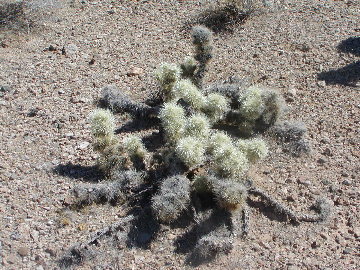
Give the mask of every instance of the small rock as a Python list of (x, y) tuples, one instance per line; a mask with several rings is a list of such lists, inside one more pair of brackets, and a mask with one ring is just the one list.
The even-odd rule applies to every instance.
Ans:
[(65, 134), (65, 137), (67, 137), (71, 139), (72, 138), (74, 138), (74, 133), (73, 132), (69, 132)]
[(11, 87), (6, 85), (2, 85), (1, 87), (0, 85), (0, 92), (4, 92), (3, 93), (7, 92), (11, 92)]
[(264, 241), (260, 241), (259, 244), (260, 246), (267, 249), (271, 249), (271, 247), (268, 243)]
[(78, 48), (75, 44), (68, 44), (64, 46), (62, 50), (62, 54), (64, 55), (71, 56), (76, 54), (79, 49)]
[(36, 108), (32, 108), (32, 110), (31, 108), (27, 114), (28, 117), (35, 117), (39, 111), (40, 110)]
[(326, 159), (321, 158), (320, 157), (317, 161), (318, 164), (323, 165), (326, 163)]
[(18, 254), (23, 257), (28, 256), (30, 251), (29, 250), (27, 247), (20, 247), (18, 250)]
[(355, 238), (360, 238), (360, 227), (359, 229), (358, 227), (354, 229), (354, 234)]
[(330, 142), (331, 141), (327, 138), (323, 138), (319, 141), (324, 144), (329, 144)]
[(86, 142), (81, 142), (78, 147), (79, 149), (83, 150), (87, 148), (90, 144), (91, 143), (84, 141)]
[(47, 248), (46, 250), (45, 248), (45, 252), (49, 254), (53, 257), (57, 256), (56, 255), (56, 252), (52, 249), (51, 248)]
[(314, 249), (320, 247), (320, 243), (319, 243), (315, 241), (313, 243), (312, 241), (311, 247)]
[(296, 95), (296, 89), (294, 88), (290, 88), (287, 93), (286, 96), (286, 101), (289, 102), (294, 102)]
[(115, 14), (115, 10), (110, 10), (106, 12), (111, 15), (114, 14)]
[(33, 230), (30, 235), (32, 239), (36, 242), (38, 242), (39, 238), (39, 232), (37, 230)]
[(6, 258), (6, 262), (9, 264), (15, 264), (17, 260), (16, 256), (15, 256), (12, 254), (11, 254)]
[[(8, 104), (9, 103), (3, 100), (0, 100), (0, 106), (7, 106)], [(0, 94), (0, 96), (1, 96), (1, 95)]]
[(142, 74), (143, 74), (143, 69), (136, 67), (132, 68), (127, 74), (127, 76), (138, 76)]
[(7, 93), (8, 93), (12, 92), (12, 88), (11, 90), (10, 86), (1, 86), (0, 84), (0, 97), (6, 96), (4, 95)]
[(320, 233), (320, 236), (324, 239), (326, 240), (328, 237), (325, 233)]
[(311, 182), (309, 180), (299, 179), (298, 179), (297, 183), (298, 181), (298, 183), (303, 185), (307, 187), (311, 186)]
[(342, 184), (348, 186), (349, 186), (353, 183), (349, 180), (347, 179), (343, 181)]
[(321, 183), (325, 185), (329, 185), (332, 183), (330, 181), (326, 179), (322, 179), (321, 182)]
[(350, 248), (346, 248), (343, 250), (343, 254), (351, 254), (352, 253), (352, 249)]
[(328, 148), (327, 148), (323, 151), (323, 155), (330, 156), (332, 156), (331, 150)]
[(326, 82), (324, 81), (320, 81), (316, 84), (319, 84), (317, 85), (323, 88), (326, 87)]
[(49, 51), (56, 51), (57, 49), (52, 45), (51, 44), (48, 48)]

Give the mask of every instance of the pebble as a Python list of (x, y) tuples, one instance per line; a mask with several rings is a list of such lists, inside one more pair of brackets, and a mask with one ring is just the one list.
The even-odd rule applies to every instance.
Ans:
[(0, 85), (0, 92), (4, 93), (7, 92), (11, 92), (11, 87), (6, 85), (2, 85), (1, 87)]
[(56, 255), (56, 252), (52, 249), (51, 248), (47, 248), (46, 247), (45, 252), (49, 254), (53, 257), (57, 256)]
[(346, 248), (343, 250), (343, 254), (351, 254), (352, 253), (352, 249), (350, 248)]
[(75, 55), (79, 49), (78, 48), (75, 44), (68, 44), (64, 46), (62, 50), (62, 54), (64, 55), (71, 56)]
[(323, 150), (323, 155), (330, 156), (332, 156), (331, 150), (329, 148), (325, 148), (324, 152)]
[(29, 110), (27, 114), (28, 117), (35, 117), (39, 111), (39, 109), (35, 108), (33, 108)]
[(23, 257), (28, 256), (30, 251), (29, 250), (27, 247), (20, 247), (18, 250), (18, 254)]
[(51, 44), (48, 48), (49, 51), (56, 51), (57, 49), (52, 45)]
[(132, 76), (138, 76), (142, 74), (143, 74), (143, 69), (136, 67), (132, 68), (127, 74), (127, 76), (131, 77)]
[(16, 256), (12, 254), (11, 254), (6, 258), (6, 262), (9, 264), (15, 264), (17, 260)]
[(353, 183), (349, 180), (347, 179), (343, 181), (342, 184), (345, 185), (349, 186)]
[(323, 165), (327, 162), (326, 159), (322, 158), (319, 158), (317, 161), (318, 164)]
[(83, 141), (85, 142), (81, 142), (78, 147), (79, 149), (83, 150), (87, 148), (90, 144), (89, 142)]
[(324, 233), (320, 233), (320, 235), (323, 239), (327, 240), (325, 239), (328, 239), (328, 236)]
[(39, 238), (39, 232), (37, 230), (33, 230), (30, 235), (31, 235), (31, 238), (36, 242), (38, 242)]
[(44, 267), (41, 265), (37, 265), (39, 266), (36, 266), (35, 270), (44, 270)]
[(290, 88), (287, 93), (286, 96), (286, 101), (289, 102), (293, 102), (295, 101), (296, 93), (296, 89), (294, 88)]
[(320, 81), (316, 84), (319, 84), (317, 85), (324, 88), (325, 86), (326, 88), (326, 82), (324, 81)]

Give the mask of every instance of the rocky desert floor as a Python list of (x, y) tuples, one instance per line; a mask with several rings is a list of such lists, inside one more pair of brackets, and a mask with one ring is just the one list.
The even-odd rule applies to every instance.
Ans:
[[(231, 254), (220, 256), (200, 265), (187, 265), (187, 252), (178, 248), (175, 244), (187, 229), (161, 225), (155, 236), (142, 235), (143, 242), (149, 241), (145, 247), (116, 246), (105, 240), (94, 248), (95, 256), (71, 267), (75, 269), (335, 269), (360, 269), (360, 182), (359, 141), (360, 115), (360, 2), (347, 0), (284, 0), (266, 8), (261, 8), (245, 19), (229, 20), (220, 16), (220, 23), (215, 24), (211, 13), (217, 6), (215, 1), (189, 1), (183, 0), (133, 1), (88, 0), (84, 1), (65, 1), (35, 27), (28, 29), (13, 29), (9, 26), (1, 26), (0, 31), (0, 234), (0, 269), (60, 269), (58, 259), (76, 243), (88, 240), (91, 234), (117, 221), (128, 212), (123, 206), (92, 205), (80, 211), (70, 210), (72, 188), (84, 182), (94, 181), (98, 176), (94, 168), (97, 154), (92, 150), (88, 119), (103, 86), (113, 84), (140, 102), (158, 87), (153, 74), (160, 62), (179, 62), (193, 51), (190, 34), (190, 26), (202, 23), (214, 29), (214, 56), (205, 79), (207, 85), (234, 75), (251, 79), (255, 83), (277, 88), (285, 98), (288, 108), (287, 118), (304, 122), (308, 128), (307, 137), (311, 144), (311, 154), (295, 157), (283, 149), (282, 145), (270, 140), (270, 155), (254, 169), (257, 175), (256, 184), (292, 209), (301, 212), (307, 212), (317, 197), (325, 197), (334, 203), (331, 217), (324, 223), (305, 223), (295, 226), (270, 214), (260, 207), (252, 206), (249, 237), (236, 239)], [(125, 118), (117, 116), (119, 127)]]

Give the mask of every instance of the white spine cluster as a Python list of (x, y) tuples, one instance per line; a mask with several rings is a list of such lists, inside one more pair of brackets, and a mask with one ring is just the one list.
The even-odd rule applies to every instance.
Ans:
[(205, 106), (206, 100), (205, 98), (198, 88), (188, 79), (183, 79), (178, 82), (174, 88), (174, 92), (186, 102), (195, 110), (199, 110)]
[(210, 93), (206, 98), (206, 103), (203, 109), (203, 110), (213, 123), (215, 123), (222, 119), (225, 115), (226, 112), (230, 109), (228, 101), (225, 97), (219, 94), (215, 93)]
[(143, 144), (141, 138), (135, 135), (132, 135), (125, 138), (124, 137), (123, 143), (124, 149), (128, 154), (130, 156), (135, 156), (140, 158), (144, 158), (147, 153), (147, 152), (144, 145)]
[(251, 163), (254, 163), (265, 158), (267, 156), (268, 152), (268, 148), (266, 144), (263, 140), (255, 138), (254, 139), (246, 140), (239, 140), (236, 142), (237, 148), (241, 151), (246, 154), (246, 156)]
[(183, 135), (186, 121), (185, 120), (185, 115), (184, 111), (182, 107), (177, 105), (174, 103), (165, 103), (164, 106), (160, 112), (159, 117), (167, 137), (172, 143), (177, 142)]
[(90, 114), (91, 132), (95, 139), (94, 145), (94, 149), (102, 152), (107, 147), (111, 145), (115, 141), (114, 135), (115, 123), (113, 114), (108, 110), (98, 109)]
[(175, 64), (163, 63), (162, 63), (156, 71), (155, 76), (160, 84), (163, 90), (164, 97), (166, 101), (172, 100), (175, 96), (174, 89), (173, 89), (177, 81), (179, 80), (181, 72), (180, 68)]
[(187, 136), (191, 136), (204, 139), (209, 136), (210, 132), (210, 125), (209, 121), (206, 116), (205, 116), (201, 114), (194, 114), (196, 115), (191, 116), (187, 122), (186, 124), (185, 135)]
[(205, 160), (205, 145), (201, 139), (194, 137), (189, 136), (184, 138), (180, 139), (175, 149), (176, 154), (179, 158), (186, 166), (191, 167), (202, 165)]

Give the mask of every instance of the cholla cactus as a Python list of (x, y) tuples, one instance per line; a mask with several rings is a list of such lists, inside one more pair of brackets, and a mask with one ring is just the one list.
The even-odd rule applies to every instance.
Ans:
[(105, 148), (109, 146), (115, 142), (114, 135), (115, 123), (113, 115), (109, 110), (97, 109), (90, 116), (91, 132), (95, 139), (94, 145), (94, 149), (101, 152), (105, 150)]
[(206, 67), (209, 61), (212, 57), (212, 52), (213, 48), (212, 41), (212, 32), (208, 29), (204, 27), (200, 26), (195, 26), (192, 31), (193, 43), (195, 46), (195, 58), (199, 63), (199, 65), (198, 70), (194, 76), (194, 80), (196, 83), (197, 87), (202, 87), (202, 81), (206, 71)]
[(208, 137), (210, 133), (210, 125), (209, 121), (207, 117), (201, 114), (193, 114), (188, 120), (186, 124), (185, 131), (185, 135), (188, 136), (192, 136), (197, 138), (204, 139)]
[(207, 96), (205, 105), (203, 108), (203, 110), (212, 122), (215, 123), (221, 120), (225, 117), (225, 115), (230, 108), (228, 100), (223, 96), (219, 94), (215, 93), (212, 93)]
[(191, 80), (187, 79), (181, 79), (176, 85), (174, 89), (174, 92), (186, 102), (195, 110), (199, 110), (205, 106), (206, 100), (204, 96), (199, 90), (192, 82)]
[(195, 71), (197, 67), (196, 62), (196, 61), (193, 57), (189, 56), (186, 56), (180, 66), (182, 71), (181, 75), (185, 78), (193, 78), (194, 76)]
[(190, 136), (180, 139), (175, 149), (176, 154), (188, 167), (192, 167), (201, 165), (205, 160), (205, 143), (200, 139), (196, 137), (193, 137)]
[(178, 175), (165, 179), (161, 184), (159, 193), (153, 197), (152, 202), (152, 209), (156, 217), (163, 222), (167, 223), (175, 220), (187, 207), (190, 201), (190, 183), (188, 179), (184, 176)]
[(143, 159), (147, 153), (147, 152), (144, 145), (143, 144), (140, 137), (135, 135), (133, 135), (125, 138), (124, 137), (123, 144), (124, 150), (129, 154), (127, 155), (132, 156), (137, 157)]
[(173, 90), (174, 86), (179, 79), (180, 77), (181, 71), (177, 65), (173, 64), (166, 63), (162, 63), (155, 73), (155, 75), (162, 88), (165, 101), (166, 101), (170, 100), (174, 98), (176, 94)]
[(219, 131), (215, 131), (210, 137), (208, 143), (208, 151), (212, 154), (219, 151), (219, 149), (226, 147), (228, 145), (232, 145), (232, 140), (225, 132)]
[(162, 126), (169, 141), (172, 143), (176, 142), (183, 136), (185, 127), (185, 113), (182, 107), (173, 103), (166, 103), (160, 112), (159, 117), (161, 121)]
[(235, 210), (244, 206), (245, 201), (247, 197), (247, 188), (241, 183), (235, 181), (231, 179), (219, 179), (213, 183), (213, 191), (216, 197), (219, 206), (228, 210), (231, 211)]
[(237, 181), (242, 181), (245, 174), (249, 168), (249, 163), (247, 158), (245, 154), (237, 149), (232, 145), (225, 145), (218, 148), (214, 153), (214, 161), (216, 166), (215, 168), (217, 172), (220, 176), (225, 177), (237, 179)]
[(264, 110), (264, 104), (262, 98), (262, 92), (260, 88), (256, 87), (250, 87), (246, 92), (243, 97), (241, 101), (240, 114), (248, 121), (255, 121), (260, 117)]
[(245, 153), (248, 160), (252, 163), (254, 163), (265, 158), (266, 157), (268, 153), (268, 149), (266, 144), (263, 140), (254, 138), (256, 139), (243, 140), (239, 140), (236, 142), (236, 146), (244, 153)]
[[(86, 204), (100, 201), (109, 202), (130, 201), (129, 206), (134, 202), (146, 200), (151, 196), (151, 213), (161, 222), (169, 223), (174, 221), (189, 208), (186, 215), (205, 224), (203, 231), (198, 230), (199, 222), (196, 222), (194, 231), (198, 240), (195, 250), (200, 251), (199, 256), (204, 258), (219, 251), (228, 251), (232, 246), (223, 240), (235, 235), (234, 228), (242, 228), (244, 235), (247, 231), (246, 200), (249, 194), (260, 197), (280, 214), (295, 222), (304, 221), (321, 221), (328, 216), (329, 209), (323, 200), (317, 205), (318, 215), (298, 215), (272, 198), (264, 192), (255, 187), (248, 172), (251, 165), (267, 156), (268, 150), (266, 144), (261, 138), (261, 134), (274, 125), (272, 131), (286, 143), (293, 143), (292, 147), (298, 151), (304, 150), (306, 146), (303, 136), (306, 130), (301, 126), (288, 123), (277, 123), (283, 109), (282, 101), (277, 92), (258, 86), (249, 86), (237, 79), (230, 79), (219, 85), (207, 88), (201, 86), (207, 62), (212, 58), (212, 40), (211, 33), (208, 29), (198, 26), (193, 29), (193, 42), (196, 48), (195, 62), (188, 57), (180, 67), (174, 64), (162, 64), (158, 70), (157, 77), (163, 92), (163, 98), (158, 100), (158, 104), (146, 105), (133, 101), (123, 92), (114, 87), (105, 87), (103, 96), (106, 103), (113, 111), (130, 113), (134, 118), (149, 119), (148, 115), (152, 115), (152, 120), (148, 124), (159, 131), (154, 133), (158, 139), (146, 150), (140, 137), (133, 135), (125, 137), (120, 145), (114, 134), (115, 123), (112, 114), (106, 110), (97, 110), (91, 116), (91, 130), (94, 137), (96, 149), (100, 151), (99, 166), (106, 174), (111, 181), (97, 185), (93, 191), (82, 189), (78, 198)], [(212, 234), (217, 232), (220, 227), (221, 237)], [(241, 129), (240, 139), (236, 129)], [(236, 223), (240, 221), (242, 225)]]

